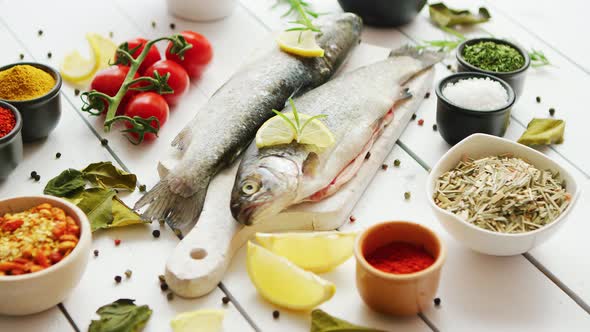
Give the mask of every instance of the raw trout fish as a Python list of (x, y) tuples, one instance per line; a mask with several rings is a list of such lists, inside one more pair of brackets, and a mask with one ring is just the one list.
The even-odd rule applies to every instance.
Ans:
[[(327, 116), (321, 120), (333, 133), (336, 144), (322, 150), (296, 143), (267, 147), (259, 149), (253, 143), (247, 150), (240, 164), (232, 192), (230, 207), (232, 214), (237, 221), (246, 225), (251, 225), (275, 215), (292, 205), (303, 202), (318, 201), (333, 194), (344, 184), (353, 178), (361, 166), (367, 153), (386, 125), (391, 122), (395, 113), (396, 105), (410, 97), (405, 86), (416, 75), (443, 59), (442, 53), (422, 52), (408, 46), (394, 51), (386, 60), (369, 65), (343, 75), (293, 100), (299, 113), (311, 116), (323, 114)], [(291, 108), (287, 107), (282, 112), (292, 112)]]
[(173, 229), (186, 229), (196, 221), (201, 211), (209, 182), (214, 175), (234, 161), (253, 139), (258, 128), (268, 119), (274, 115), (271, 109), (282, 109), (290, 96), (318, 86), (326, 82), (343, 63), (353, 48), (359, 43), (363, 21), (351, 12), (327, 17), (318, 23), (321, 31), (316, 37), (318, 44), (326, 51), (323, 58), (305, 58), (281, 52), (278, 47), (271, 52), (250, 63), (234, 75), (217, 91), (173, 141), (171, 145), (184, 152), (182, 160), (171, 172), (135, 204), (135, 210), (149, 205), (143, 214), (144, 218), (151, 220), (165, 220)]

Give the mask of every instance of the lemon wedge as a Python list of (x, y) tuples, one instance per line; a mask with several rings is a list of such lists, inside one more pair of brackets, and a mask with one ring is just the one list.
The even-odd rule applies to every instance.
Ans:
[(109, 63), (112, 59), (118, 46), (111, 40), (95, 33), (89, 33), (85, 36), (91, 48), (92, 58), (84, 58), (78, 51), (74, 51), (66, 55), (61, 65), (60, 72), (63, 78), (70, 83), (79, 84), (86, 82), (93, 77), (96, 72), (109, 66)]
[(247, 254), (247, 268), (249, 276), (254, 285), (263, 298), (274, 304), (286, 308), (294, 310), (310, 310), (331, 298), (335, 292), (335, 285), (310, 272), (303, 270), (283, 257), (279, 256), (264, 248), (248, 241)]
[(224, 310), (199, 310), (197, 311), (182, 313), (173, 318), (171, 322), (171, 327), (174, 332), (217, 332), (222, 330), (222, 323), (224, 316)]
[[(299, 135), (293, 126), (280, 116), (276, 115), (265, 122), (258, 130), (256, 136), (256, 144), (258, 148), (283, 144), (288, 144), (295, 140), (302, 144), (307, 144), (314, 145), (320, 148), (325, 148), (331, 146), (335, 141), (334, 137), (330, 130), (318, 119), (314, 119), (307, 123)], [(302, 127), (310, 118), (309, 115), (298, 113), (299, 120)], [(294, 124), (295, 122), (294, 113), (282, 113)]]
[(357, 232), (348, 232), (328, 231), (326, 232), (304, 232), (282, 233), (271, 234), (269, 233), (256, 233), (256, 239), (259, 244), (265, 248), (276, 254), (286, 258), (290, 261), (303, 269), (317, 273), (321, 273), (330, 271), (350, 258), (353, 254), (354, 244)]
[(277, 42), (282, 51), (304, 57), (324, 57), (324, 50), (317, 44), (314, 31), (283, 31), (277, 38)]

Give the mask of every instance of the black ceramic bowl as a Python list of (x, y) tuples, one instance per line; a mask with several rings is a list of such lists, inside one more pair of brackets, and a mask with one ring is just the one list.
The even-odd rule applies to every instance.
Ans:
[[(515, 100), (515, 95), (514, 91), (508, 83), (496, 77), (486, 74), (474, 72), (465, 72), (451, 75), (441, 80), (436, 86), (437, 104), (437, 114), (436, 114), (438, 130), (441, 135), (446, 142), (452, 145), (475, 133), (483, 133), (502, 137), (505, 133), (510, 120), (510, 112)], [(454, 83), (462, 79), (471, 78), (486, 78), (486, 77), (494, 80), (498, 82), (506, 89), (508, 96), (508, 100), (504, 107), (490, 111), (477, 111), (464, 108), (453, 103), (444, 96), (442, 91), (445, 86), (450, 83)]]
[(23, 160), (23, 147), (21, 133), (23, 123), (21, 115), (15, 107), (5, 102), (0, 101), (0, 107), (13, 112), (16, 121), (15, 126), (10, 133), (0, 139), (0, 181), (4, 180), (17, 166)]
[[(530, 58), (527, 51), (517, 44), (505, 40), (494, 38), (477, 38), (473, 39), (470, 39), (463, 42), (458, 46), (456, 54), (458, 65), (458, 72), (478, 72), (488, 74), (500, 78), (509, 84), (515, 92), (517, 99), (522, 93), (526, 76), (526, 72), (530, 65)], [(517, 50), (524, 58), (524, 63), (523, 67), (517, 70), (509, 72), (497, 72), (481, 69), (468, 63), (463, 57), (464, 46), (476, 44), (480, 42), (484, 42), (486, 41), (491, 41), (498, 44), (502, 44), (510, 46)]]
[(55, 79), (56, 83), (54, 87), (46, 94), (37, 98), (26, 100), (8, 100), (0, 99), (0, 101), (4, 101), (12, 105), (18, 109), (21, 114), (23, 123), (22, 134), (22, 138), (25, 143), (47, 137), (49, 134), (57, 125), (61, 116), (61, 100), (59, 95), (62, 82), (61, 76), (58, 71), (49, 66), (43, 64), (27, 62), (21, 62), (8, 65), (0, 68), (1, 72), (17, 65), (29, 65), (45, 71)]
[(399, 26), (410, 22), (420, 11), (426, 3), (426, 0), (337, 0), (344, 11), (356, 13), (362, 18), (365, 24), (377, 26)]

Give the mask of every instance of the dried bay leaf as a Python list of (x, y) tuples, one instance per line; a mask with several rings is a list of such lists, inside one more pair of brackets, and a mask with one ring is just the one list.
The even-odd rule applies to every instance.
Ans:
[(464, 10), (452, 9), (448, 7), (443, 3), (437, 3), (429, 5), (429, 11), (431, 20), (441, 27), (451, 27), (457, 25), (469, 25), (486, 22), (492, 17), (486, 7), (480, 7), (477, 14), (473, 14), (468, 10)]
[(110, 162), (99, 162), (88, 165), (82, 172), (87, 180), (93, 184), (105, 188), (125, 189), (124, 190), (134, 191), (137, 180), (136, 175), (129, 173), (117, 168)]
[(51, 179), (46, 185), (43, 192), (44, 194), (49, 195), (60, 197), (65, 197), (74, 194), (86, 185), (86, 181), (83, 176), (82, 172), (71, 168), (64, 171), (57, 176)]
[(138, 332), (143, 328), (151, 316), (152, 310), (146, 305), (138, 306), (134, 304), (135, 300), (129, 299), (120, 299), (112, 303), (102, 306), (96, 311), (100, 318), (99, 320), (92, 320), (88, 330), (90, 332)]
[(311, 327), (310, 332), (384, 332), (384, 331), (372, 328), (364, 327), (352, 324), (346, 321), (332, 316), (320, 309), (312, 310)]
[(91, 188), (83, 191), (77, 195), (69, 199), (71, 201), (75, 203), (87, 216), (91, 225), (91, 229), (94, 233), (97, 229), (106, 228), (113, 222), (113, 199), (115, 196), (115, 191), (111, 189), (97, 188)]
[(519, 139), (517, 142), (528, 146), (535, 145), (540, 145), (561, 144), (563, 141), (565, 127), (565, 123), (563, 120), (555, 119), (546, 119), (534, 118), (529, 123), (526, 130)]

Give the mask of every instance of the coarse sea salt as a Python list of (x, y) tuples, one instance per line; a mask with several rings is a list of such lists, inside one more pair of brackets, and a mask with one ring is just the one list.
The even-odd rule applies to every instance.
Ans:
[(489, 78), (469, 78), (462, 79), (454, 83), (449, 83), (445, 85), (442, 91), (443, 95), (455, 105), (471, 110), (480, 111), (492, 111), (506, 106), (508, 99), (508, 94), (505, 88), (499, 82)]

